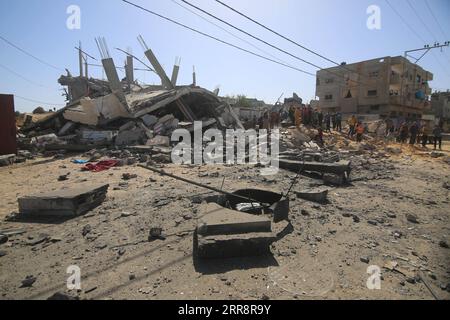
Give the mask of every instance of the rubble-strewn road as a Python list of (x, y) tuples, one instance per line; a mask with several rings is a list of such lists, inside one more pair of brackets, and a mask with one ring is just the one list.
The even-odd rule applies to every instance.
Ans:
[[(341, 299), (434, 299), (421, 277), (439, 299), (449, 299), (450, 269), (450, 239), (450, 221), (449, 198), (450, 167), (441, 160), (427, 157), (406, 157), (401, 155), (396, 158), (372, 158), (357, 155), (352, 159), (357, 166), (354, 174), (357, 179), (352, 186), (331, 189), (328, 204), (320, 205), (291, 197), (291, 226), (275, 225), (276, 230), (286, 230), (272, 248), (273, 256), (201, 262), (192, 258), (192, 235), (199, 206), (191, 197), (207, 191), (154, 174), (136, 166), (115, 168), (100, 173), (82, 172), (79, 165), (70, 163), (70, 159), (41, 162), (36, 161), (0, 169), (1, 215), (0, 229), (23, 229), (26, 233), (10, 236), (7, 244), (1, 244), (0, 271), (0, 299), (45, 299), (57, 292), (66, 292), (67, 268), (74, 264), (81, 268), (82, 290), (70, 294), (89, 299)], [(49, 191), (76, 185), (80, 182), (111, 183), (107, 199), (102, 205), (82, 217), (52, 224), (12, 222), (3, 219), (17, 209), (17, 198), (38, 191)], [(254, 187), (286, 192), (293, 174), (283, 170), (275, 177), (265, 178), (258, 175), (258, 168), (249, 166), (203, 167), (167, 165), (165, 170), (220, 188), (225, 176), (225, 190)], [(372, 265), (381, 267), (381, 290), (369, 290), (366, 285), (369, 275), (366, 270)], [(149, 229), (160, 225), (168, 238), (147, 243)], [(295, 190), (322, 182), (303, 176)], [(31, 287), (19, 288), (27, 275), (37, 278)], [(124, 181), (121, 176), (125, 173), (137, 174), (137, 178)], [(68, 180), (59, 182), (57, 177), (69, 173)], [(383, 267), (397, 264), (396, 270), (392, 271)]]

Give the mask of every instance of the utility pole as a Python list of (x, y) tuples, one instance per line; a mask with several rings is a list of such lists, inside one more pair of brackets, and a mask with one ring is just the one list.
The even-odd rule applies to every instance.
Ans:
[[(435, 49), (441, 48), (441, 51), (443, 47), (449, 47), (450, 43), (450, 41), (446, 41), (442, 46), (440, 43), (436, 43), (432, 46), (428, 45), (426, 45), (422, 48), (405, 51), (405, 56), (403, 57), (407, 58), (409, 57), (416, 60), (414, 63), (417, 64), (430, 50)], [(421, 52), (419, 51), (424, 51), (422, 55), (418, 58), (416, 58), (410, 55), (410, 53), (415, 52)]]
[[(417, 64), (427, 53), (433, 49), (438, 49), (439, 47), (442, 51), (442, 48), (450, 46), (450, 41), (446, 41), (442, 46), (440, 43), (434, 43), (434, 45), (426, 45), (422, 48), (414, 49), (405, 51), (404, 56), (405, 59), (411, 58), (415, 60), (414, 64)], [(402, 77), (401, 82), (401, 88), (402, 100), (403, 106), (405, 103), (404, 80), (404, 79), (403, 75)], [(421, 52), (423, 51), (422, 55), (418, 58), (415, 57), (411, 55), (411, 53), (416, 52)], [(403, 74), (405, 71), (405, 60), (403, 63)], [(415, 90), (415, 86), (413, 89)]]

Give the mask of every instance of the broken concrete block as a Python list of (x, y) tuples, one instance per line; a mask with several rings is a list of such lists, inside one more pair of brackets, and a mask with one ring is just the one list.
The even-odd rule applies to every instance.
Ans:
[(69, 121), (59, 130), (58, 135), (59, 136), (64, 136), (71, 133), (76, 127), (77, 125), (76, 123)]
[(276, 239), (275, 235), (271, 232), (271, 222), (267, 217), (253, 215), (246, 213), (232, 210), (222, 207), (215, 203), (203, 204), (201, 215), (204, 215), (199, 219), (195, 237), (195, 246), (194, 250), (199, 258), (221, 258), (264, 255), (270, 253), (270, 245)]
[(138, 126), (145, 132), (146, 136), (148, 139), (152, 139), (154, 137), (153, 132), (153, 131), (148, 128), (144, 123), (138, 122)]
[(202, 209), (202, 213), (204, 216), (199, 219), (198, 226), (198, 234), (205, 236), (214, 235), (227, 235), (244, 233), (265, 232), (271, 232), (271, 222), (268, 218), (228, 209), (214, 203), (210, 203), (205, 205)]
[(319, 203), (323, 203), (327, 202), (328, 190), (329, 189), (322, 189), (316, 188), (318, 189), (305, 190), (300, 192), (296, 192), (297, 197), (306, 200)]
[(146, 144), (148, 146), (166, 146), (166, 147), (170, 146), (170, 138), (166, 136), (158, 136), (160, 135), (148, 140)]
[(151, 129), (158, 121), (158, 118), (152, 115), (148, 115), (148, 114), (141, 117), (141, 118), (144, 123), (147, 127)]
[(132, 130), (128, 130), (120, 132), (116, 138), (115, 144), (118, 146), (138, 145), (143, 143), (142, 142), (146, 139), (146, 134), (142, 128), (136, 128)]
[(270, 245), (277, 238), (271, 233), (263, 233), (259, 232), (257, 233), (250, 233), (234, 235), (223, 235), (205, 236), (198, 235), (197, 248), (197, 256), (200, 258), (225, 258), (251, 256), (257, 256), (270, 254)]
[(52, 192), (32, 195), (24, 197), (18, 199), (20, 213), (25, 215), (48, 216), (78, 216), (94, 208), (102, 203), (105, 200), (109, 184), (104, 185), (88, 186), (88, 185), (72, 189), (65, 189)]
[(15, 154), (11, 154), (7, 155), (1, 155), (0, 158), (0, 167), (3, 166), (7, 166), (11, 165), (15, 162), (16, 156)]
[(115, 135), (116, 134), (112, 131), (103, 131), (89, 130), (85, 130), (81, 132), (81, 137), (83, 141), (92, 142), (111, 142)]
[(134, 121), (129, 121), (123, 125), (119, 128), (119, 132), (124, 131), (130, 130), (134, 128), (136, 124), (135, 123)]

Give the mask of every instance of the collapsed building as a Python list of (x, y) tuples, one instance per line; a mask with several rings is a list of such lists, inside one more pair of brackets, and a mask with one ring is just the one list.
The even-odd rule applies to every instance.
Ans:
[(133, 56), (127, 56), (126, 79), (120, 80), (113, 60), (109, 55), (106, 43), (103, 38), (97, 41), (102, 58), (102, 65), (108, 80), (106, 81), (80, 76), (75, 78), (68, 72), (57, 81), (66, 88), (67, 106), (36, 122), (26, 121), (21, 129), (21, 148), (26, 149), (31, 146), (43, 146), (55, 150), (79, 151), (88, 150), (96, 146), (111, 146), (156, 145), (163, 144), (168, 146), (170, 142), (169, 138), (174, 129), (183, 128), (193, 132), (194, 121), (202, 121), (204, 131), (213, 127), (221, 130), (230, 129), (244, 129), (241, 123), (229, 104), (219, 99), (216, 94), (196, 85), (195, 74), (193, 83), (189, 85), (177, 85), (179, 65), (175, 65), (170, 79), (152, 51), (146, 45), (143, 39), (138, 38), (145, 49), (145, 54), (153, 67), (152, 71), (156, 73), (161, 80), (161, 85), (143, 86), (134, 81), (133, 68)]

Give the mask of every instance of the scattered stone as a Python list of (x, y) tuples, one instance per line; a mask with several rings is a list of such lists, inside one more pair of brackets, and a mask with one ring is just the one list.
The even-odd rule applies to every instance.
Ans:
[(8, 242), (8, 236), (1, 234), (0, 235), (0, 244), (4, 244)]
[(148, 240), (150, 241), (159, 240), (165, 240), (166, 238), (163, 234), (163, 229), (159, 227), (155, 227), (150, 229), (149, 236)]
[(392, 219), (394, 219), (398, 216), (395, 215), (397, 214), (391, 213), (390, 212), (386, 214), (386, 216)]
[(378, 222), (374, 220), (368, 220), (368, 223), (375, 226), (379, 223)]
[(5, 251), (0, 251), (0, 257), (6, 256), (7, 254), (7, 252)]
[(406, 216), (407, 221), (408, 221), (412, 223), (418, 224), (419, 223), (418, 220), (417, 216), (413, 214), (410, 213), (406, 214)]
[(360, 261), (367, 264), (370, 262), (370, 259), (367, 257), (362, 257), (361, 256)]
[(20, 288), (23, 288), (32, 287), (35, 282), (36, 282), (37, 278), (31, 275), (29, 275), (23, 280), (22, 280)]
[(309, 216), (310, 214), (307, 210), (303, 209), (301, 211), (301, 215), (305, 216)]
[(123, 181), (124, 180), (128, 180), (135, 179), (138, 177), (137, 174), (124, 173), (122, 176)]
[(59, 182), (68, 180), (68, 178), (70, 174), (71, 173), (67, 173), (67, 174), (59, 176), (58, 179)]
[(89, 225), (85, 225), (82, 230), (82, 233), (83, 237), (84, 237), (92, 231), (92, 227), (88, 224)]
[(360, 218), (358, 216), (354, 215), (353, 214), (353, 219), (354, 223), (359, 223), (360, 222)]
[(30, 236), (28, 242), (27, 240), (27, 244), (31, 246), (35, 246), (42, 243), (46, 242), (50, 240), (50, 236), (47, 234), (42, 233), (36, 238)]
[(64, 293), (58, 292), (46, 299), (48, 300), (61, 301), (78, 300), (79, 300), (79, 297), (74, 297)]
[(449, 244), (445, 241), (443, 240), (439, 242), (439, 246), (443, 248), (449, 249)]

